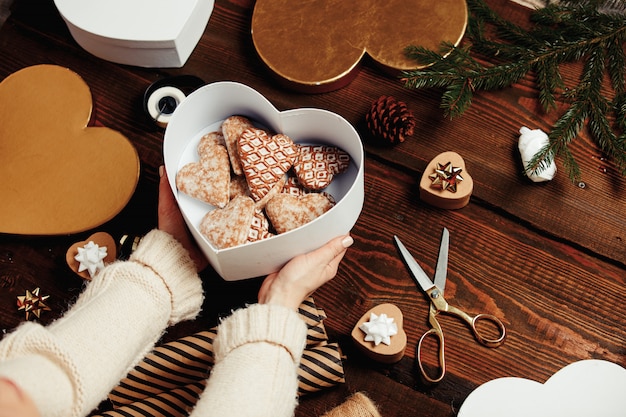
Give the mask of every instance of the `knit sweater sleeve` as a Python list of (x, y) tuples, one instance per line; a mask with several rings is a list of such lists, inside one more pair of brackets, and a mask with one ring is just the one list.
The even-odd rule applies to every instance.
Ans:
[(193, 319), (199, 312), (204, 297), (201, 282), (197, 274), (195, 264), (184, 247), (168, 233), (155, 229), (142, 238), (141, 243), (128, 259), (146, 266), (154, 271), (163, 281), (171, 297), (172, 309), (168, 325), (172, 325), (181, 321)]
[(229, 416), (247, 417), (251, 416), (286, 417), (292, 416), (297, 403), (297, 371), (306, 340), (306, 325), (295, 311), (281, 306), (257, 304), (238, 310), (220, 324), (214, 345), (215, 353), (215, 365), (205, 390), (190, 417)]
[(0, 376), (12, 381), (32, 398), (43, 417), (77, 417), (85, 415), (100, 403), (125, 374), (152, 348), (167, 326), (187, 318), (194, 318), (200, 310), (203, 298), (202, 286), (192, 261), (184, 248), (167, 233), (155, 229), (146, 235), (128, 261), (120, 261), (107, 266), (89, 282), (75, 303), (62, 317), (45, 327), (37, 323), (24, 323), (0, 341)]

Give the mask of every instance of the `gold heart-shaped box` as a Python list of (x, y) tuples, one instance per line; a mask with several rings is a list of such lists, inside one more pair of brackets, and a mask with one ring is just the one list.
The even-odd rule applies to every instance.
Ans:
[(53, 65), (38, 65), (25, 68), (8, 76), (0, 84), (0, 112), (2, 119), (0, 126), (0, 232), (27, 235), (55, 235), (75, 233), (91, 229), (111, 219), (125, 207), (135, 190), (139, 175), (139, 160), (136, 150), (127, 138), (120, 133), (109, 128), (88, 126), (92, 112), (92, 97), (89, 88), (82, 78), (69, 69)]
[(280, 0), (256, 0), (251, 26), (254, 45), (262, 61), (287, 85), (297, 90), (315, 93), (330, 91), (346, 86), (357, 74), (360, 62), (366, 54), (386, 71), (396, 76), (402, 71), (413, 69), (419, 66), (417, 62), (407, 57), (404, 51), (407, 46), (420, 46), (438, 51), (442, 42), (459, 43), (465, 31), (468, 15), (466, 0), (438, 0), (434, 1), (414, 0), (360, 0), (356, 1), (334, 0), (302, 1)]

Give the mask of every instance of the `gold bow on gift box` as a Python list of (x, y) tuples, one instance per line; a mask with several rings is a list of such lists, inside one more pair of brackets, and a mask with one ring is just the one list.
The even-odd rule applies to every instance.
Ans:
[[(114, 409), (93, 417), (164, 416), (176, 415), (185, 416), (192, 410), (205, 386), (214, 362), (213, 349), (213, 342), (218, 333), (216, 327), (159, 346), (132, 370), (109, 395), (109, 399)], [(323, 322), (326, 317), (324, 312), (315, 305), (313, 300), (310, 296), (299, 308), (299, 313), (308, 326), (307, 341), (298, 372), (299, 382), (298, 392), (300, 396), (334, 386), (345, 381), (340, 348), (337, 343), (329, 343)]]

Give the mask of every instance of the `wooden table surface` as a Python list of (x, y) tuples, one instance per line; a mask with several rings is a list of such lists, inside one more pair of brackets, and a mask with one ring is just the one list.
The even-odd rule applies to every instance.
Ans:
[[(497, 377), (515, 376), (543, 382), (562, 367), (582, 359), (602, 359), (626, 366), (626, 182), (585, 135), (577, 139), (571, 148), (582, 169), (584, 188), (570, 182), (561, 164), (555, 180), (538, 185), (522, 177), (517, 145), (520, 126), (548, 130), (557, 115), (542, 113), (536, 98), (537, 91), (530, 78), (502, 91), (477, 94), (469, 112), (450, 122), (439, 109), (440, 91), (410, 91), (366, 60), (354, 81), (342, 89), (324, 94), (301, 94), (281, 88), (261, 66), (252, 46), (249, 28), (254, 3), (250, 0), (217, 1), (207, 29), (186, 65), (179, 69), (143, 69), (101, 61), (78, 47), (50, 1), (16, 0), (11, 16), (0, 30), (0, 78), (31, 65), (46, 63), (67, 67), (80, 74), (91, 88), (96, 110), (92, 124), (116, 129), (133, 141), (142, 162), (138, 189), (127, 206), (117, 217), (96, 229), (109, 232), (116, 238), (141, 235), (156, 225), (157, 169), (162, 162), (163, 132), (142, 114), (142, 94), (151, 83), (166, 76), (192, 74), (208, 82), (232, 80), (247, 84), (266, 96), (277, 108), (316, 107), (335, 111), (354, 125), (363, 136), (366, 152), (364, 209), (352, 233), (355, 239), (335, 279), (315, 294), (316, 303), (329, 315), (325, 322), (331, 341), (339, 341), (345, 355), (346, 384), (301, 399), (296, 416), (317, 416), (342, 401), (352, 392), (364, 391), (377, 402), (383, 415), (453, 416), (474, 388)], [(470, 312), (488, 312), (501, 318), (508, 328), (507, 342), (497, 350), (479, 347), (464, 324), (453, 318), (441, 318), (446, 338), (448, 374), (440, 384), (426, 385), (415, 370), (415, 346), (422, 333), (427, 330), (428, 301), (416, 287), (399, 256), (391, 236), (397, 234), (431, 275), (434, 269), (441, 230), (445, 225), (451, 235), (447, 299)], [(63, 312), (82, 289), (83, 281), (69, 271), (64, 261), (67, 248), (91, 233), (54, 237), (0, 236), (0, 327), (5, 333), (25, 319), (15, 306), (16, 297), (37, 286), (50, 296), (51, 310), (40, 321), (46, 324)], [(353, 346), (349, 334), (360, 317), (373, 306), (390, 302), (402, 309), (408, 344), (403, 360), (393, 365), (380, 365), (364, 358)], [(458, 211), (443, 210), (421, 203), (417, 186), (429, 160), (449, 149), (463, 156), (475, 184), (470, 204)], [(385, 94), (406, 102), (418, 119), (414, 135), (396, 147), (378, 147), (367, 140), (362, 119), (373, 100)], [(175, 326), (165, 337), (174, 338), (211, 325), (234, 307), (254, 300), (261, 279), (225, 283), (212, 269), (204, 272), (207, 296), (203, 316), (196, 321)], [(520, 23), (527, 22), (529, 10), (505, 0), (489, 0), (489, 4), (507, 18)], [(578, 65), (564, 66), (566, 80), (576, 80)]]

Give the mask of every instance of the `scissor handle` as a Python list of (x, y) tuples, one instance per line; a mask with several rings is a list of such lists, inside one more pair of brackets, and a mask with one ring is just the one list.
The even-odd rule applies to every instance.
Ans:
[[(469, 323), (473, 333), (478, 342), (487, 347), (495, 348), (501, 345), (504, 341), (506, 337), (506, 329), (502, 321), (495, 316), (488, 314), (479, 314), (474, 316)], [(494, 338), (486, 335), (483, 330), (482, 334), (476, 324), (481, 321), (490, 322), (495, 325), (498, 331), (498, 336)]]
[[(421, 336), (417, 346), (416, 360), (423, 378), (430, 383), (436, 383), (441, 381), (445, 375), (446, 369), (444, 351), (445, 346), (444, 343), (444, 338), (441, 329), (431, 328)], [(435, 377), (431, 377), (426, 371), (422, 362), (422, 342), (428, 337), (434, 337), (437, 339), (438, 347), (438, 360), (439, 372)]]

